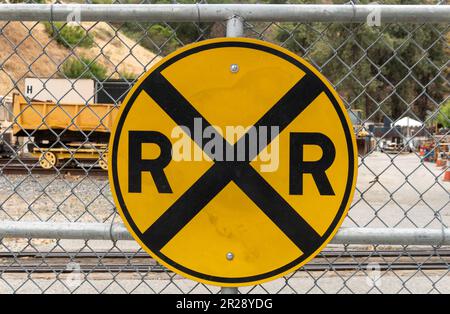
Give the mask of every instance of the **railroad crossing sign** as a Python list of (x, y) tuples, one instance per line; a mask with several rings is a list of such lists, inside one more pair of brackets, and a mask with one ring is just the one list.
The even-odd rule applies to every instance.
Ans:
[(319, 72), (304, 60), (282, 48), (259, 40), (224, 38), (189, 45), (162, 59), (138, 81), (123, 103), (110, 140), (109, 174), (113, 196), (123, 220), (136, 240), (157, 261), (183, 276), (203, 282), (223, 286), (239, 286), (259, 283), (279, 277), (308, 262), (331, 240), (347, 213), (355, 186), (357, 155), (352, 127), (344, 106), (333, 88)]

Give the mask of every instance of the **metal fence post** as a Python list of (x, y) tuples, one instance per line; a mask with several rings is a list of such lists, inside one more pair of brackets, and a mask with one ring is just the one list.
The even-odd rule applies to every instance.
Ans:
[(227, 20), (226, 33), (226, 37), (243, 37), (244, 31), (244, 21), (241, 17), (234, 15), (236, 16), (234, 16)]
[(237, 287), (222, 287), (220, 293), (221, 294), (238, 294), (239, 292)]

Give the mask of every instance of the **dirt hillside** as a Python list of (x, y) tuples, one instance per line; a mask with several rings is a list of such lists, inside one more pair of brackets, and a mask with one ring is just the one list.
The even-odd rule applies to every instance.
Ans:
[(25, 77), (38, 77), (55, 78), (60, 77), (59, 69), (61, 65), (71, 54), (93, 58), (98, 62), (106, 67), (111, 78), (119, 78), (118, 73), (132, 73), (139, 76), (153, 63), (160, 59), (157, 56), (116, 30), (106, 23), (83, 23), (84, 29), (89, 29), (89, 33), (93, 35), (94, 46), (90, 48), (76, 48), (73, 52), (58, 43), (47, 33), (43, 24), (34, 22), (0, 22), (0, 95), (9, 95), (17, 85), (19, 89), (23, 89)]

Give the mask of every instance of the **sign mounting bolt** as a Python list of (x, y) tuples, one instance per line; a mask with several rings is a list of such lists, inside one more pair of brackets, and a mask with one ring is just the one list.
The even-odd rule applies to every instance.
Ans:
[(233, 73), (237, 73), (239, 70), (239, 66), (236, 64), (231, 64), (230, 69), (231, 72)]
[(232, 260), (234, 259), (234, 254), (232, 252), (228, 252), (226, 255), (227, 260), (231, 261)]

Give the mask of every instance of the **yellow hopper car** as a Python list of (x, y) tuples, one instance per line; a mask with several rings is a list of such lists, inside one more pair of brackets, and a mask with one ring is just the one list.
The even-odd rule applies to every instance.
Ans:
[(111, 128), (118, 111), (117, 107), (112, 104), (57, 104), (53, 102), (29, 101), (18, 94), (13, 94), (13, 110), (16, 120), (13, 126), (14, 135), (18, 137), (31, 137), (35, 139), (28, 146), (29, 152), (34, 156), (39, 158), (41, 167), (48, 169), (57, 166), (59, 162), (70, 159), (75, 160), (99, 160), (99, 166), (107, 171), (107, 146)]

